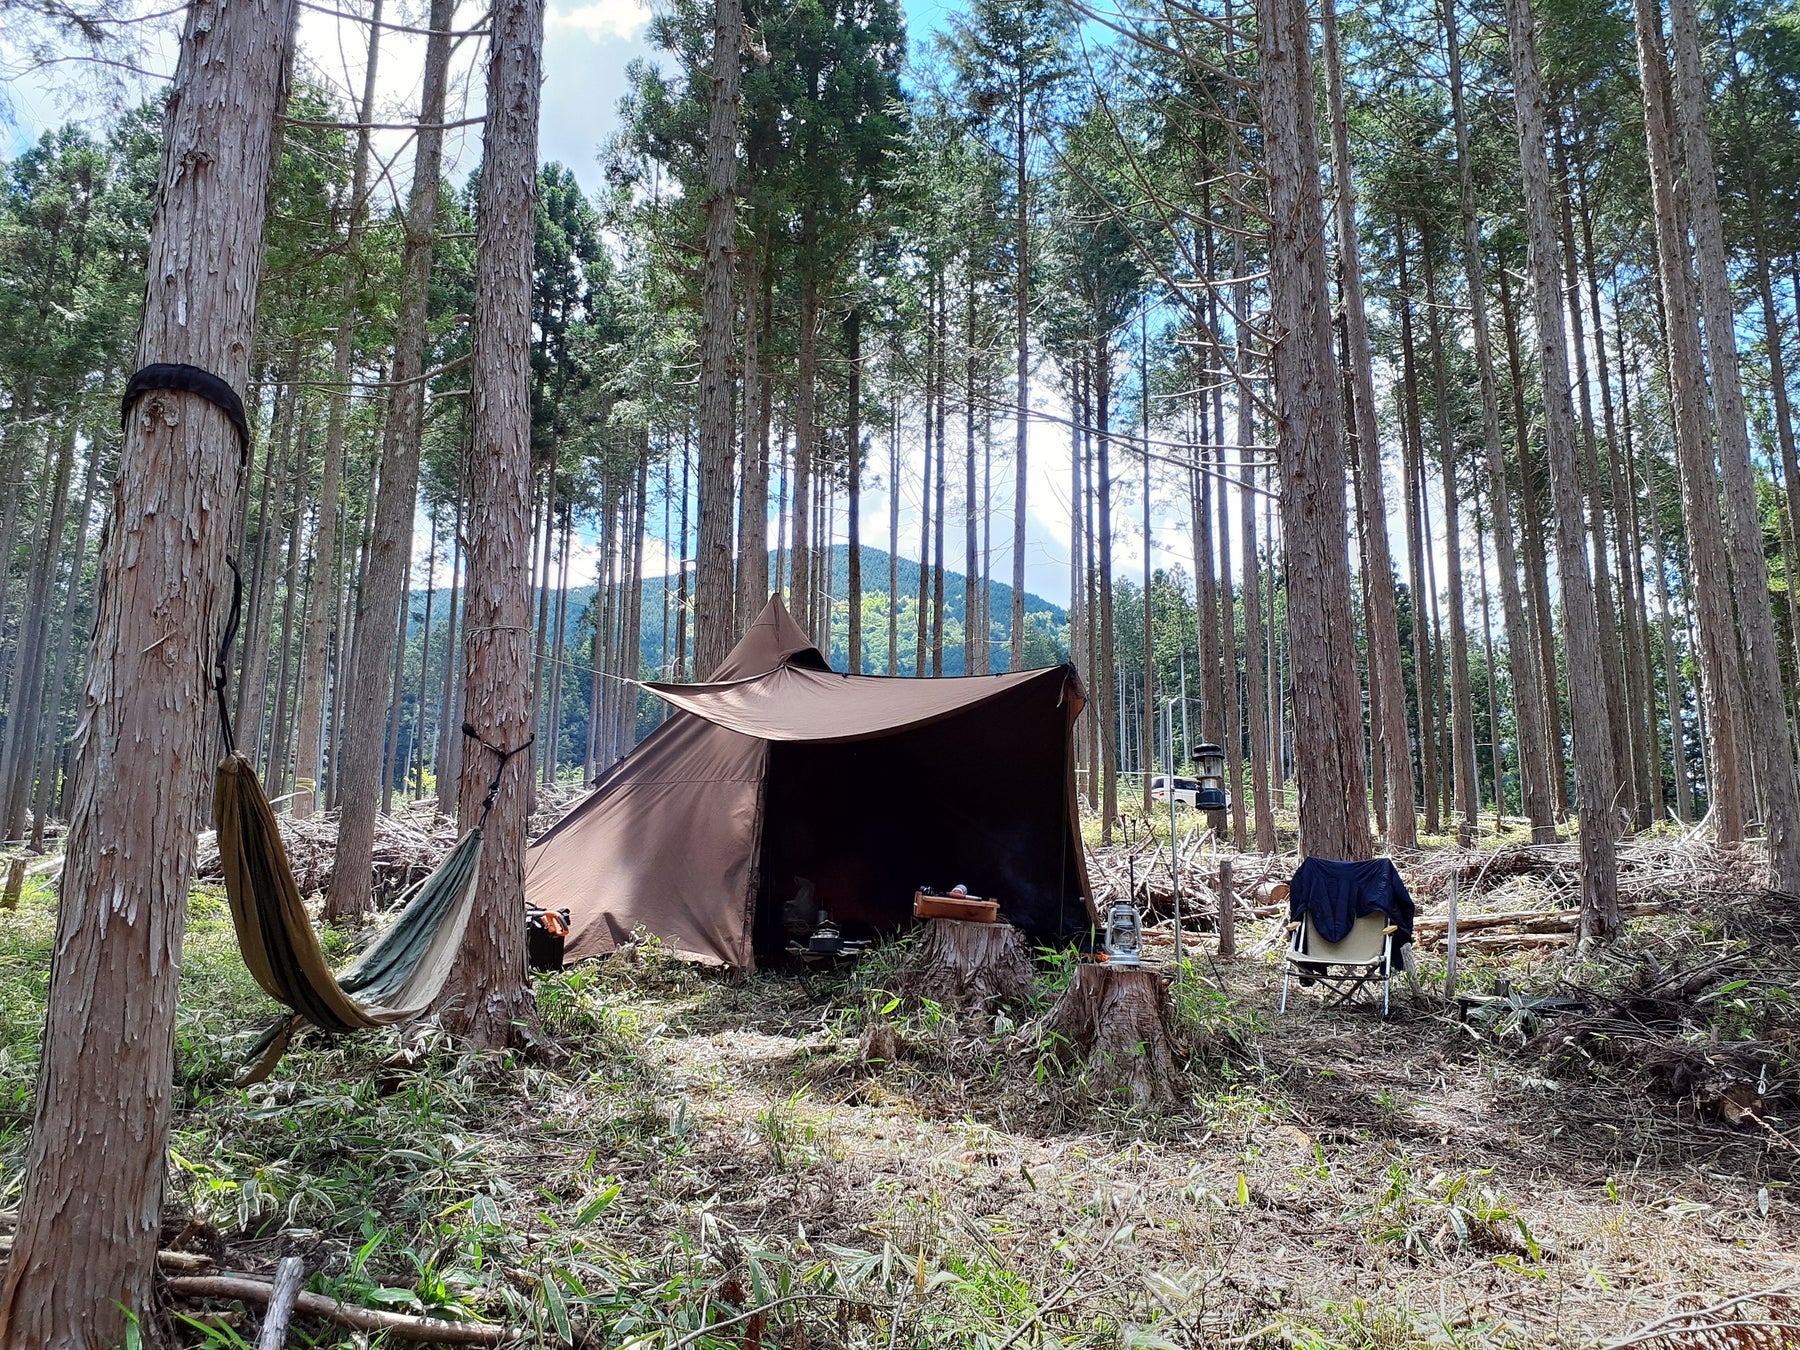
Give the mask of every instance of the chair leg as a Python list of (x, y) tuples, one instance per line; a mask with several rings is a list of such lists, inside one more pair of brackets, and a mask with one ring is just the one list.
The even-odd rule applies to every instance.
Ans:
[(1292, 968), (1290, 963), (1284, 970), (1280, 1007), (1279, 1011), (1284, 1014), (1287, 1009), (1289, 986), (1292, 975)]

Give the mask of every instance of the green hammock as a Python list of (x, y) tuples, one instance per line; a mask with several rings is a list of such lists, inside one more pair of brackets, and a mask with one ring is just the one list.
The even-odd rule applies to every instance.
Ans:
[(273, 1025), (253, 1048), (239, 1084), (260, 1082), (275, 1068), (300, 1024), (309, 1023), (331, 1032), (349, 1032), (410, 1020), (426, 1010), (441, 992), (456, 959), (479, 879), (482, 829), (467, 831), (440, 866), (411, 890), (398, 917), (347, 973), (335, 977), (327, 964), (291, 868), (272, 808), (248, 759), (232, 751), (217, 768), (214, 813), (230, 909), (244, 961), (263, 991), (294, 1011)]
[(245, 1086), (265, 1079), (282, 1058), (296, 1030), (305, 1022), (339, 1034), (407, 1021), (426, 1011), (440, 994), (455, 963), (479, 880), (483, 830), (507, 761), (532, 743), (507, 752), (484, 741), (467, 722), (461, 730), (500, 760), (476, 825), (466, 832), (440, 866), (408, 892), (399, 915), (347, 973), (335, 977), (327, 964), (293, 873), (274, 812), (250, 761), (236, 750), (224, 694), (229, 652), (238, 623), (241, 578), (213, 679), (227, 754), (215, 774), (214, 817), (230, 908), (243, 959), (262, 990), (293, 1011), (270, 1026), (251, 1050), (237, 1083)]

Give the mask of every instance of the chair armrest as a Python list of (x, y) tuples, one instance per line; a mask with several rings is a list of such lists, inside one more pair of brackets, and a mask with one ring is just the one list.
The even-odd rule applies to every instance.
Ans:
[(1395, 934), (1399, 931), (1397, 925), (1387, 925), (1382, 931), (1385, 936), (1391, 936)]

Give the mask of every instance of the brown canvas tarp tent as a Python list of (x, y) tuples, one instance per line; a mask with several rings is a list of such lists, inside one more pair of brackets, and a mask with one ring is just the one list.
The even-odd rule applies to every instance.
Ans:
[(1092, 911), (1075, 807), (1071, 727), (1085, 700), (1079, 678), (1069, 665), (1010, 674), (929, 680), (835, 673), (775, 597), (706, 684), (646, 686), (676, 709), (669, 719), (599, 780), (591, 794), (530, 848), (525, 895), (529, 905), (572, 912), (566, 963), (614, 950), (641, 926), (686, 957), (747, 968), (786, 945), (781, 909), (802, 876), (848, 936), (909, 925), (913, 893), (922, 884), (944, 888), (958, 883), (999, 900), (1003, 916), (1043, 941), (1088, 930)]

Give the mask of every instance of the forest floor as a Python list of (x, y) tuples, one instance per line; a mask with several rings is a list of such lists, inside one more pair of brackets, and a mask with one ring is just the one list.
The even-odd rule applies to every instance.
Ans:
[[(229, 1086), (246, 1031), (272, 1012), (240, 965), (222, 897), (196, 889), (185, 954), (166, 1244), (232, 1270), (267, 1273), (281, 1254), (304, 1255), (316, 1289), (368, 1306), (520, 1326), (526, 1344), (665, 1347), (1061, 1347), (1776, 1346), (1800, 1344), (1800, 1007), (1800, 907), (1748, 885), (1753, 865), (1697, 841), (1646, 844), (1626, 896), (1646, 909), (1597, 957), (1527, 930), (1512, 947), (1494, 933), (1463, 961), (1463, 988), (1584, 992), (1588, 1014), (1540, 1019), (1514, 1002), (1485, 1024), (1464, 1023), (1441, 997), (1441, 956), (1424, 948), (1420, 999), (1397, 981), (1394, 1016), (1323, 1008), (1308, 989), (1279, 1014), (1279, 917), (1241, 921), (1239, 958), (1219, 965), (1197, 945), (1176, 1000), (1186, 1071), (1177, 1110), (1141, 1116), (1065, 1077), (1029, 1036), (1031, 1008), (991, 1022), (906, 1006), (893, 991), (900, 944), (837, 976), (713, 975), (667, 959), (653, 945), (537, 981), (538, 1005), (562, 1062), (463, 1054), (426, 1026), (301, 1046), (258, 1088)], [(54, 919), (49, 888), (33, 884), (17, 912), (0, 912), (0, 1211), (16, 1206)], [(1463, 914), (1557, 909), (1567, 888), (1565, 851), (1426, 853), (1409, 873), (1425, 917), (1442, 912), (1448, 876), (1462, 877)], [(255, 1335), (255, 1311), (187, 1303), (171, 1312), (176, 1343), (234, 1345)], [(865, 1064), (857, 1045), (870, 1020), (892, 1021), (906, 1050), (894, 1064)], [(358, 1345), (349, 1333), (302, 1321), (310, 1345)], [(1069, 975), (1066, 958), (1039, 964), (1044, 1003)]]

